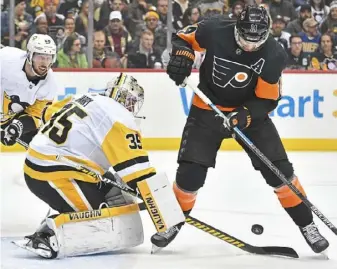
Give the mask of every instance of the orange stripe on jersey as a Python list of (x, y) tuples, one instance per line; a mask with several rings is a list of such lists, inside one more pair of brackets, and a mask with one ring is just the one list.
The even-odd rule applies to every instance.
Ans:
[[(276, 189), (275, 192), (283, 208), (287, 208), (294, 207), (301, 203), (303, 201), (286, 185), (285, 185)], [(297, 177), (294, 177), (293, 181), (292, 179), (292, 183), (304, 196), (306, 195), (304, 190)]]
[(280, 96), (280, 86), (279, 82), (274, 84), (271, 84), (265, 81), (260, 77), (259, 76), (255, 92), (256, 96), (260, 98), (267, 99), (277, 100)]
[(177, 185), (175, 181), (173, 185), (173, 190), (180, 206), (183, 211), (188, 211), (192, 209), (195, 203), (197, 194), (195, 193), (188, 192), (181, 190)]
[[(211, 110), (210, 106), (203, 102), (201, 98), (199, 96), (195, 95), (194, 95), (192, 103), (199, 108), (209, 110)], [(236, 108), (234, 107), (224, 107), (217, 105), (217, 108), (221, 110), (222, 111), (224, 111), (229, 112), (234, 110)]]
[(177, 33), (177, 37), (178, 36), (182, 39), (189, 43), (192, 46), (193, 50), (198, 51), (200, 52), (205, 50), (205, 49), (200, 47), (199, 43), (197, 41), (195, 35), (196, 31), (197, 30), (191, 31), (187, 30), (192, 27), (195, 27), (196, 30), (197, 28), (199, 26), (195, 25), (191, 25), (186, 27)]

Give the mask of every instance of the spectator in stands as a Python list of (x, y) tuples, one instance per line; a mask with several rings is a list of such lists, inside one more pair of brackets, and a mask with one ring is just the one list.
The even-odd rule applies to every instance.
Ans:
[(69, 36), (68, 36), (64, 43), (63, 48), (57, 54), (57, 67), (64, 68), (86, 68), (88, 67), (88, 63), (85, 55), (81, 50), (81, 43), (79, 38), (74, 34)]
[(149, 6), (146, 2), (145, 0), (133, 0), (133, 1), (129, 6), (128, 10), (129, 26), (128, 30), (133, 37), (135, 36), (136, 32), (137, 25), (142, 24), (143, 22), (143, 18), (147, 12), (149, 8)]
[(137, 33), (136, 31), (135, 41), (133, 45), (139, 46), (139, 40), (141, 36), (143, 31), (148, 30), (149, 30), (153, 33), (154, 37), (154, 46), (158, 49), (159, 49), (161, 54), (165, 49), (167, 44), (167, 30), (162, 27), (159, 23), (159, 14), (154, 11), (150, 11), (146, 13), (145, 18), (145, 22), (144, 22), (137, 27)]
[(312, 9), (312, 17), (319, 23), (324, 19), (326, 18), (329, 13), (329, 7), (325, 5), (325, 1), (323, 0), (310, 0), (310, 4)]
[(196, 6), (200, 6), (199, 7), (201, 11), (201, 15), (204, 17), (211, 17), (215, 15), (223, 14), (224, 9), (225, 5), (225, 1), (223, 0), (202, 0), (198, 2), (197, 2)]
[(335, 43), (337, 40), (337, 1), (333, 1), (330, 5), (330, 11), (327, 17), (322, 23), (320, 26), (321, 33), (330, 33), (334, 34), (335, 38)]
[(288, 23), (286, 28), (285, 31), (291, 34), (297, 34), (303, 31), (303, 24), (304, 20), (305, 20), (312, 17), (311, 8), (311, 6), (307, 4), (305, 4), (301, 6), (299, 12), (299, 18), (296, 19)]
[(46, 16), (43, 12), (42, 14), (35, 18), (34, 22), (35, 24), (35, 33), (40, 34), (48, 34), (48, 24)]
[[(25, 50), (28, 41), (27, 39), (30, 34), (32, 30), (33, 18), (31, 15), (26, 12), (26, 4), (24, 0), (15, 0), (14, 18), (15, 24), (15, 47)], [(10, 45), (9, 44), (9, 12), (8, 10), (1, 13), (1, 43), (6, 46)]]
[(154, 37), (153, 32), (149, 30), (146, 30), (142, 32), (140, 40), (139, 47), (131, 49), (128, 53), (128, 60), (127, 67), (130, 68), (151, 68), (151, 69), (155, 68), (162, 67), (160, 50), (159, 52), (153, 45), (154, 41)]
[(62, 14), (58, 14), (57, 11), (58, 0), (45, 0), (44, 4), (44, 8), (47, 19), (49, 32), (48, 34), (53, 38), (56, 43), (56, 37), (58, 30), (63, 28), (64, 22), (64, 17)]
[(300, 7), (304, 5), (308, 5), (309, 0), (308, 2), (308, 0), (292, 0), (292, 3), (295, 8), (296, 11), (299, 11)]
[(304, 31), (299, 33), (303, 43), (303, 52), (308, 53), (310, 53), (315, 52), (319, 45), (320, 37), (321, 36), (318, 31), (318, 25), (317, 20), (316, 22), (314, 18), (307, 18), (303, 23), (303, 25)]
[(167, 22), (168, 4), (168, 0), (158, 0), (157, 6), (157, 10), (159, 17), (159, 21), (161, 22), (162, 26), (166, 27), (167, 26)]
[[(120, 58), (117, 53), (109, 51), (105, 51), (103, 55), (99, 55), (99, 57), (104, 56), (101, 58), (95, 58), (95, 54), (93, 60), (93, 65), (92, 63), (93, 68), (122, 68)], [(104, 38), (104, 33), (103, 36)]]
[(80, 8), (80, 12), (77, 17), (75, 23), (75, 29), (77, 33), (83, 36), (87, 39), (88, 35), (88, 17), (89, 5), (89, 1), (87, 0), (82, 0), (81, 3)]
[(291, 35), (287, 32), (284, 31), (286, 22), (284, 20), (282, 16), (278, 15), (277, 17), (272, 19), (272, 35), (276, 41), (278, 41), (285, 49), (289, 48), (290, 44), (289, 43), (289, 39)]
[(109, 52), (106, 56), (102, 61), (102, 68), (121, 68), (123, 67), (121, 61), (119, 57), (116, 53), (112, 52)]
[(106, 38), (106, 42), (105, 46), (110, 48), (111, 52), (115, 52), (120, 56), (118, 57), (123, 58), (127, 48), (132, 39), (130, 34), (126, 31), (124, 26), (123, 23), (122, 16), (120, 11), (112, 11), (110, 14), (110, 20), (109, 25), (108, 25), (104, 28), (105, 38)]
[(45, 3), (44, 5), (45, 0), (33, 0), (29, 1), (30, 0), (26, 1), (27, 7), (26, 11), (32, 15), (35, 18), (44, 13), (44, 9)]
[(188, 8), (185, 12), (183, 18), (183, 27), (197, 23), (200, 21), (201, 21), (201, 12), (199, 8), (198, 7), (194, 7), (192, 8)]
[(228, 15), (224, 16), (229, 19), (227, 20), (233, 21), (233, 22), (237, 20), (239, 14), (240, 14), (244, 7), (244, 2), (238, 1), (236, 1), (232, 6), (232, 11)]
[(59, 29), (56, 38), (57, 39), (56, 42), (58, 50), (62, 48), (65, 41), (67, 37), (73, 34), (75, 34), (79, 40), (80, 38), (82, 50), (86, 43), (86, 38), (75, 31), (75, 20), (72, 18), (66, 18), (64, 22), (64, 29)]
[(320, 47), (318, 52), (312, 54), (311, 57), (311, 68), (314, 70), (337, 70), (337, 53), (334, 47), (333, 40), (333, 38), (331, 34), (326, 33), (321, 36), (320, 43)]
[(269, 11), (272, 18), (274, 18), (278, 15), (282, 16), (285, 22), (287, 23), (291, 21), (296, 19), (298, 16), (296, 12), (294, 7), (293, 7), (292, 3), (286, 0), (271, 0), (271, 2), (269, 6)]
[(77, 1), (79, 0), (64, 0), (60, 5), (58, 11), (58, 13), (63, 15), (65, 18), (70, 17), (67, 15), (72, 14), (75, 18), (80, 11), (79, 4), (80, 3), (81, 5), (82, 1), (83, 0)]
[(106, 41), (106, 37), (103, 31), (97, 31), (94, 33), (93, 55), (93, 60), (96, 60), (100, 62), (106, 57), (106, 55), (109, 51), (109, 50), (106, 46), (105, 48)]
[(301, 37), (297, 34), (293, 34), (290, 38), (290, 48), (287, 50), (288, 54), (287, 69), (289, 69), (304, 70), (308, 68), (309, 62), (308, 54), (304, 53), (303, 52), (302, 47), (303, 49), (303, 45)]
[(189, 1), (187, 0), (175, 0), (172, 5), (173, 24), (174, 29), (179, 30), (183, 28), (183, 15), (187, 9), (189, 5)]
[(127, 12), (124, 9), (124, 5), (122, 0), (107, 0), (105, 1), (104, 1), (100, 8), (99, 14), (98, 27), (96, 28), (102, 29), (109, 24), (109, 17), (111, 12), (114, 11), (119, 11), (121, 12), (123, 21), (126, 26), (128, 16)]

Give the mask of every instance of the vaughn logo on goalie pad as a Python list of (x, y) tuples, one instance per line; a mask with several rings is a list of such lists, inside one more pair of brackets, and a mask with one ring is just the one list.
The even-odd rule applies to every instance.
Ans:
[(88, 211), (76, 213), (70, 213), (69, 215), (69, 219), (72, 220), (76, 220), (92, 218), (101, 217), (102, 215), (102, 214), (101, 210), (94, 210), (92, 211)]
[(154, 221), (156, 226), (159, 232), (160, 231), (166, 230), (166, 228), (164, 222), (163, 224), (162, 218), (152, 197), (145, 197), (145, 202), (151, 213), (153, 221)]

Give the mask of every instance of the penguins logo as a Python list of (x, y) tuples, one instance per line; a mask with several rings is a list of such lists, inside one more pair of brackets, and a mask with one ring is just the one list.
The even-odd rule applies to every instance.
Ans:
[(3, 113), (5, 117), (4, 121), (11, 117), (15, 115), (15, 114), (24, 110), (29, 106), (29, 103), (25, 102), (21, 102), (19, 96), (15, 95), (10, 96), (5, 92), (4, 96), (4, 100), (3, 109), (4, 109)]

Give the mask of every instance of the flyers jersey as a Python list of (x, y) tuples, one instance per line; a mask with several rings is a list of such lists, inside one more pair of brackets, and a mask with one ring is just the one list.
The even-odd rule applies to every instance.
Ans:
[[(54, 181), (71, 178), (92, 183), (98, 182), (97, 178), (81, 172), (71, 164), (57, 160), (57, 156), (60, 155), (99, 173), (103, 174), (112, 166), (125, 183), (130, 183), (147, 178), (155, 174), (155, 169), (150, 165), (147, 152), (143, 149), (140, 132), (133, 115), (119, 103), (110, 98), (96, 94), (87, 94), (74, 96), (49, 106), (44, 113), (43, 118), (46, 122), (32, 141), (28, 150), (24, 170), (26, 174), (35, 179), (45, 181)], [(54, 109), (59, 110), (53, 114)]]
[(52, 70), (49, 70), (45, 79), (41, 79), (36, 85), (27, 79), (26, 74), (23, 70), (26, 59), (26, 51), (11, 47), (6, 47), (0, 50), (1, 80), (1, 100), (0, 105), (1, 121), (1, 125), (5, 124), (11, 121), (12, 118), (19, 113), (24, 112), (31, 116), (34, 120), (37, 127), (40, 123), (40, 118), (43, 110), (46, 105), (52, 102), (57, 92), (57, 84)]
[[(226, 20), (220, 17), (205, 20), (197, 24), (188, 26), (176, 34), (172, 40), (172, 45), (178, 47), (187, 46), (197, 51), (206, 51), (205, 57), (199, 71), (200, 77), (200, 82), (198, 86), (211, 100), (215, 104), (223, 111), (231, 111), (236, 107), (244, 105), (248, 108), (253, 118), (261, 116), (264, 109), (271, 111), (275, 107), (280, 96), (280, 82), (281, 74), (286, 65), (287, 55), (282, 47), (270, 35), (262, 48), (257, 51), (251, 52), (247, 52), (243, 50), (237, 45), (234, 34), (235, 24), (231, 24)], [(201, 108), (210, 109), (195, 95), (192, 103)]]

